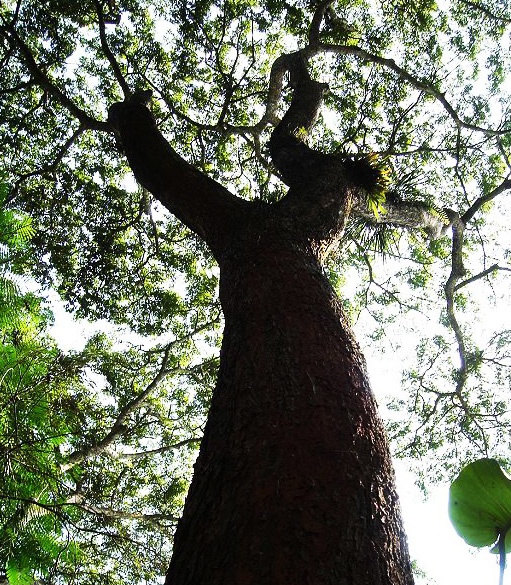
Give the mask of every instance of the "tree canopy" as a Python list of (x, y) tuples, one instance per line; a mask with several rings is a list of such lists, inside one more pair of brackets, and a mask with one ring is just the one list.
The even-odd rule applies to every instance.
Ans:
[(178, 518), (189, 479), (192, 454), (200, 440), (201, 428), (217, 359), (213, 355), (192, 363), (195, 330), (163, 345), (121, 347), (101, 332), (91, 337), (82, 349), (64, 354), (48, 333), (53, 317), (46, 299), (31, 292), (23, 292), (28, 282), (19, 274), (23, 259), (27, 265), (27, 217), (0, 210), (5, 274), (0, 290), (3, 297), (0, 330), (2, 341), (0, 352), (0, 461), (2, 472), (0, 479), (0, 574), (11, 584), (29, 585), (37, 575), (45, 582), (116, 583), (129, 578), (150, 582), (166, 571), (170, 549), (168, 537)]
[[(54, 287), (75, 314), (92, 320), (105, 319), (132, 332), (130, 349), (96, 335), (82, 350), (65, 357), (44, 333), (15, 342), (12, 323), (4, 328), (2, 379), (8, 399), (2, 410), (2, 453), (15, 453), (3, 490), (2, 518), (14, 531), (32, 525), (26, 539), (52, 532), (53, 543), (40, 542), (41, 556), (51, 548), (57, 578), (72, 583), (68, 567), (84, 562), (88, 569), (74, 576), (80, 583), (97, 582), (97, 573), (109, 566), (112, 582), (161, 570), (143, 544), (161, 550), (159, 525), (173, 525), (189, 471), (189, 446), (197, 443), (215, 373), (220, 314), (215, 260), (202, 242), (135, 183), (107, 115), (109, 106), (141, 90), (152, 89), (151, 110), (173, 148), (194, 166), (248, 200), (274, 204), (285, 194), (285, 179), (272, 162), (268, 146), (270, 135), (289, 105), (292, 93), (288, 62), (297, 56), (307, 60), (312, 77), (325, 84), (324, 107), (314, 129), (296, 128), (298, 136), (314, 148), (356, 163), (364, 160), (382, 171), (382, 187), (354, 210), (343, 239), (327, 267), (334, 286), (371, 347), (392, 348), (405, 364), (402, 387), (395, 393), (388, 413), (388, 429), (397, 455), (425, 459), (441, 478), (475, 455), (508, 458), (511, 434), (508, 406), (511, 324), (505, 313), (510, 247), (506, 206), (510, 177), (509, 6), (502, 0), (435, 2), (340, 0), (336, 2), (109, 0), (6, 0), (0, 8), (0, 103), (1, 169), (10, 188), (3, 204), (31, 218), (30, 254), (20, 267), (46, 286)], [(112, 551), (110, 559), (87, 565), (104, 541)], [(47, 322), (35, 300), (24, 319)], [(115, 568), (115, 559), (130, 554), (132, 567)], [(141, 545), (128, 554), (128, 543), (138, 539)], [(66, 529), (77, 544), (66, 546)], [(3, 245), (16, 245), (3, 235)], [(36, 436), (42, 450), (33, 449)]]

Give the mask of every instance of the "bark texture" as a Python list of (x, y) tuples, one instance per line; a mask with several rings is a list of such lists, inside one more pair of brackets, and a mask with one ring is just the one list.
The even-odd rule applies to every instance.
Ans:
[(226, 321), (219, 378), (186, 506), (175, 537), (174, 555), (166, 581), (167, 585), (354, 585), (405, 585), (413, 582), (400, 520), (389, 453), (366, 374), (364, 360), (343, 315), (340, 304), (323, 273), (314, 253), (296, 244), (296, 239), (282, 229), (281, 219), (255, 213), (240, 228), (236, 244), (221, 258), (221, 297)]

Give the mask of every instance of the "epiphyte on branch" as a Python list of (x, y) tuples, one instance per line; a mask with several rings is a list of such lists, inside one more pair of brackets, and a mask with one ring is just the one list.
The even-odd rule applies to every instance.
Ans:
[(344, 161), (344, 166), (346, 170), (348, 178), (353, 184), (361, 188), (366, 193), (368, 207), (377, 217), (379, 213), (385, 213), (383, 205), (385, 201), (385, 195), (390, 185), (391, 180), (390, 175), (391, 171), (386, 159), (373, 152), (359, 156), (349, 156)]

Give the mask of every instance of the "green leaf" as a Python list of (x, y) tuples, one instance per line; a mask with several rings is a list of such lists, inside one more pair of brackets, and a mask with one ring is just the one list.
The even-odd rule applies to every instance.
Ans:
[(13, 561), (9, 561), (6, 571), (9, 585), (31, 585), (35, 582), (28, 568), (20, 569)]
[[(483, 458), (468, 465), (463, 469), (450, 487), (449, 502), (449, 515), (454, 528), (467, 544), (477, 547), (491, 546), (496, 543), (500, 535), (505, 535), (505, 552), (509, 552), (511, 548), (510, 530), (511, 526), (511, 481), (504, 473), (496, 460)], [(498, 546), (490, 552), (498, 553)]]

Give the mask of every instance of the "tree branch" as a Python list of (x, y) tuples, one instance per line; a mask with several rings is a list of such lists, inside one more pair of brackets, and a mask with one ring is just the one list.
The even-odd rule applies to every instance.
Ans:
[(316, 10), (311, 21), (309, 32), (309, 45), (314, 46), (319, 45), (320, 30), (322, 22), (327, 11), (332, 5), (334, 2), (334, 0), (322, 0)]
[(457, 285), (459, 281), (466, 273), (463, 262), (463, 239), (465, 224), (458, 215), (452, 222), (452, 241), (451, 264), (451, 272), (444, 287), (448, 320), (456, 339), (460, 361), (460, 365), (458, 372), (456, 387), (456, 393), (463, 405), (465, 400), (462, 395), (462, 391), (468, 377), (467, 359), (467, 355), (464, 337), (461, 327), (457, 320), (454, 307), (454, 298)]
[(169, 344), (165, 349), (161, 365), (158, 372), (153, 379), (147, 386), (144, 391), (127, 403), (120, 411), (110, 430), (105, 437), (96, 443), (86, 447), (69, 455), (66, 463), (61, 466), (62, 471), (66, 471), (72, 467), (82, 462), (102, 453), (107, 450), (109, 446), (125, 433), (124, 423), (131, 414), (136, 411), (163, 379), (173, 371), (166, 368), (169, 360), (171, 347)]
[(70, 114), (76, 118), (84, 129), (112, 132), (111, 126), (105, 122), (99, 121), (92, 117), (74, 103), (49, 77), (38, 64), (35, 60), (30, 49), (17, 33), (14, 27), (5, 26), (5, 19), (4, 26), (0, 27), (0, 35), (7, 40), (10, 45), (15, 47), (19, 52), (33, 80), (43, 88), (59, 103), (68, 110)]
[(481, 12), (485, 15), (489, 17), (490, 19), (499, 21), (505, 24), (511, 23), (511, 18), (502, 17), (497, 15), (493, 13), (486, 7), (479, 3), (468, 0), (459, 0), (464, 4), (469, 7)]
[(233, 230), (239, 223), (240, 213), (245, 210), (249, 203), (235, 196), (224, 187), (194, 167), (177, 154), (158, 129), (154, 118), (146, 105), (150, 100), (151, 91), (136, 92), (130, 99), (112, 105), (109, 110), (109, 121), (112, 128), (116, 130), (124, 148), (130, 165), (139, 183), (149, 191), (172, 213), (206, 242), (217, 256), (221, 254)]
[(511, 133), (511, 129), (495, 130), (481, 127), (465, 121), (459, 116), (455, 109), (446, 98), (444, 93), (437, 89), (431, 84), (421, 80), (409, 73), (397, 64), (394, 59), (389, 59), (375, 55), (356, 45), (343, 45), (319, 44), (318, 46), (312, 47), (306, 47), (300, 51), (310, 58), (319, 53), (327, 53), (339, 55), (353, 55), (370, 62), (378, 64), (396, 73), (400, 78), (419, 90), (432, 97), (442, 105), (454, 122), (458, 128), (462, 128), (482, 133), (488, 136), (500, 136)]
[(65, 142), (58, 151), (56, 157), (51, 163), (33, 171), (20, 175), (14, 183), (10, 194), (7, 200), (8, 203), (15, 197), (21, 184), (28, 178), (46, 173), (54, 172), (70, 148), (81, 134), (85, 131), (84, 127), (80, 125)]
[(159, 448), (140, 452), (126, 453), (122, 453), (115, 455), (114, 459), (118, 461), (129, 460), (136, 460), (141, 459), (145, 457), (164, 453), (168, 451), (178, 449), (183, 446), (193, 444), (200, 443), (202, 439), (193, 437), (192, 438), (186, 439), (170, 445), (166, 445)]
[(101, 4), (98, 0), (94, 0), (94, 2), (98, 18), (100, 38), (101, 45), (104, 53), (112, 68), (113, 73), (123, 92), (125, 98), (131, 97), (132, 93), (121, 71), (120, 67), (109, 46), (106, 35), (104, 15)]
[(499, 271), (507, 271), (511, 272), (511, 268), (499, 266), (498, 264), (495, 264), (486, 269), (474, 276), (463, 281), (459, 283), (454, 287), (454, 292), (465, 286), (483, 278), (494, 272)]
[(146, 522), (158, 528), (161, 528), (161, 521), (177, 522), (179, 518), (168, 514), (147, 514), (139, 512), (130, 512), (109, 508), (105, 508), (88, 504), (83, 501), (84, 497), (82, 494), (78, 493), (70, 497), (63, 505), (72, 505), (89, 513), (110, 519), (119, 520), (138, 520)]
[(373, 211), (368, 208), (366, 202), (361, 200), (357, 201), (352, 210), (352, 214), (362, 218), (371, 224), (389, 224), (402, 227), (409, 229), (420, 229), (424, 230), (430, 239), (436, 239), (446, 230), (449, 224), (443, 214), (425, 203), (418, 201), (405, 201), (393, 202), (389, 199), (384, 204), (385, 213), (380, 213), (377, 218)]
[(318, 161), (326, 159), (328, 155), (315, 151), (306, 145), (307, 137), (317, 119), (323, 100), (323, 95), (328, 88), (327, 84), (320, 83), (310, 78), (306, 60), (300, 52), (282, 56), (278, 68), (285, 67), (289, 73), (293, 94), (291, 104), (280, 122), (273, 131), (269, 143), (269, 147), (272, 160), (285, 182), (289, 185), (300, 183), (311, 175), (312, 167), (316, 166)]
[(480, 210), (482, 206), (495, 198), (502, 193), (511, 188), (511, 179), (506, 179), (498, 186), (489, 193), (476, 199), (466, 212), (461, 217), (462, 222), (466, 225), (472, 220), (476, 213)]
[[(402, 79), (417, 89), (432, 97), (442, 105), (454, 122), (457, 127), (479, 132), (489, 136), (502, 136), (510, 133), (511, 129), (494, 130), (489, 128), (484, 128), (467, 122), (461, 118), (455, 109), (446, 98), (445, 94), (431, 84), (417, 78), (398, 65), (394, 60), (375, 55), (356, 45), (335, 45), (316, 42), (317, 34), (321, 21), (331, 4), (330, 0), (324, 0), (316, 10), (310, 32), (311, 37), (310, 44), (296, 53), (284, 54), (278, 57), (274, 62), (271, 69), (266, 104), (265, 112), (257, 123), (251, 126), (243, 126), (213, 125), (205, 126), (188, 118), (189, 122), (207, 130), (233, 134), (254, 133), (261, 133), (267, 125), (277, 126), (278, 120), (277, 113), (284, 85), (285, 76), (288, 72), (295, 56), (299, 53), (305, 62), (310, 58), (322, 53), (327, 53), (341, 55), (352, 55), (381, 66), (394, 72)], [(180, 116), (185, 116), (184, 114), (176, 113)]]

